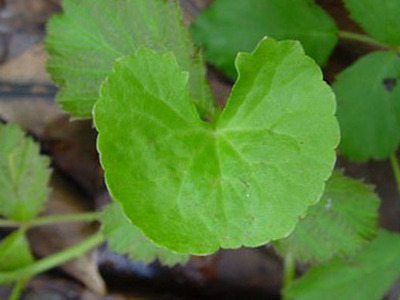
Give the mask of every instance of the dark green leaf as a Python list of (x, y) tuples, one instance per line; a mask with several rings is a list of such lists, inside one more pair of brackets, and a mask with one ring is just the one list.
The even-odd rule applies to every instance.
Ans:
[(338, 115), (342, 136), (340, 148), (343, 155), (355, 161), (365, 161), (369, 159), (383, 159), (395, 152), (400, 142), (400, 58), (396, 53), (388, 52), (375, 52), (365, 56), (348, 68), (338, 76), (333, 88), (337, 95), (338, 107)]
[(321, 66), (325, 64), (337, 42), (337, 34), (338, 30), (332, 18), (311, 0), (217, 0), (212, 3), (208, 9), (201, 14), (193, 26), (193, 34), (195, 41), (204, 47), (206, 54), (207, 60), (231, 77), (236, 77), (234, 62), (236, 56), (239, 51), (251, 51), (262, 37), (267, 36), (281, 40), (300, 40), (306, 53), (317, 61)]

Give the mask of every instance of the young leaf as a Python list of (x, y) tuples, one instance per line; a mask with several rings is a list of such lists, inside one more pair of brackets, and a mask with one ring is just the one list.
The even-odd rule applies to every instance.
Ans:
[(186, 28), (183, 26), (180, 8), (176, 0), (63, 0), (64, 13), (52, 18), (48, 26), (48, 31), (46, 47), (50, 55), (48, 69), (56, 82), (60, 84), (61, 91), (57, 98), (64, 110), (78, 117), (91, 117), (93, 106), (98, 97), (100, 85), (110, 71), (116, 58), (135, 53), (138, 48), (143, 45), (161, 52), (172, 51), (176, 56), (179, 64), (182, 69), (190, 73), (190, 88), (194, 101), (202, 114), (212, 114), (214, 105), (209, 87), (205, 79), (202, 58), (198, 50), (193, 46)]
[(343, 0), (346, 6), (350, 12), (353, 19), (362, 26), (365, 32), (374, 38), (384, 43), (391, 45), (400, 45), (400, 0)]
[(10, 234), (4, 239), (0, 243), (0, 272), (12, 271), (30, 264), (34, 262), (34, 260), (29, 247), (29, 243), (26, 238), (25, 233), (20, 230)]
[(49, 190), (47, 187), (50, 175), (49, 167), (49, 158), (39, 155), (39, 146), (30, 138), (25, 136), (24, 132), (15, 125), (8, 125), (0, 124), (0, 214), (14, 220), (23, 221), (29, 220), (33, 218), (41, 211), (43, 204), (47, 198)]
[(379, 202), (379, 198), (374, 193), (372, 188), (357, 180), (344, 176), (340, 171), (335, 171), (328, 182), (323, 196), (319, 203), (309, 209), (309, 211), (305, 218), (297, 225), (295, 231), (287, 238), (279, 241), (278, 248), (284, 253), (290, 252), (298, 259), (305, 262), (310, 261), (319, 263), (330, 259), (337, 254), (348, 256), (354, 255), (364, 245), (365, 241), (371, 238), (376, 234)]
[(337, 113), (342, 135), (340, 149), (343, 155), (355, 161), (365, 161), (369, 159), (382, 159), (388, 157), (398, 148), (400, 141), (400, 58), (397, 54), (390, 52), (376, 52), (365, 56), (348, 68), (338, 76), (333, 88), (337, 95), (338, 107)]
[(99, 132), (98, 145), (108, 187), (114, 199), (122, 205), (127, 216), (154, 242), (180, 253), (203, 254), (215, 252), (219, 247), (232, 248), (261, 245), (271, 240), (282, 238), (292, 231), (299, 218), (309, 206), (317, 202), (322, 194), (325, 180), (329, 178), (335, 161), (335, 148), (339, 139), (338, 125), (335, 116), (335, 103), (334, 94), (323, 80), (319, 67), (305, 55), (298, 42), (277, 42), (271, 39), (264, 39), (252, 54), (240, 53), (236, 62), (240, 76), (222, 114), (212, 123), (202, 122), (194, 107), (187, 88), (188, 74), (181, 71), (172, 53), (162, 55), (143, 48), (133, 56), (119, 61), (103, 86), (100, 99), (94, 109), (95, 123)]
[(126, 218), (121, 208), (116, 202), (106, 208), (102, 217), (102, 230), (106, 237), (109, 246), (111, 250), (122, 254), (128, 254), (131, 259), (135, 261), (141, 261), (145, 263), (149, 263), (157, 259), (163, 264), (171, 266), (180, 263), (185, 263), (190, 256), (181, 254), (177, 254), (161, 247), (155, 245), (144, 236), (140, 230), (129, 221)]
[(236, 55), (239, 51), (251, 51), (262, 37), (266, 35), (281, 40), (293, 39), (301, 41), (306, 53), (317, 61), (321, 66), (325, 64), (337, 42), (337, 36), (338, 30), (332, 18), (311, 0), (249, 0), (243, 1), (215, 0), (207, 10), (200, 14), (193, 26), (193, 36), (196, 42), (204, 47), (207, 60), (231, 77), (236, 77), (234, 62)]
[(302, 277), (291, 285), (285, 292), (290, 299), (303, 300), (313, 299), (352, 300), (358, 299), (367, 300), (383, 299), (384, 294), (396, 279), (400, 272), (400, 235), (397, 233), (391, 233), (381, 230), (378, 237), (366, 246), (361, 254), (349, 260), (343, 259), (335, 259), (329, 264), (313, 267)]

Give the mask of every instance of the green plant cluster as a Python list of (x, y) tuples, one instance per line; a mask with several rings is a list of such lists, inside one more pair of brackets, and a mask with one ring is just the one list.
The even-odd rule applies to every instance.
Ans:
[[(332, 18), (312, 0), (216, 0), (198, 18), (192, 26), (193, 39), (204, 50), (206, 60), (235, 81), (225, 108), (217, 105), (207, 81), (202, 52), (192, 41), (189, 29), (184, 25), (179, 5), (175, 0), (65, 0), (63, 13), (52, 18), (48, 26), (47, 49), (50, 55), (48, 70), (60, 87), (58, 103), (75, 118), (92, 118), (99, 134), (97, 145), (108, 189), (114, 201), (101, 214), (37, 217), (48, 195), (49, 161), (39, 154), (39, 147), (16, 126), (0, 124), (0, 202), (1, 226), (18, 227), (0, 243), (0, 284), (15, 282), (15, 296), (29, 278), (77, 256), (107, 240), (110, 248), (133, 259), (148, 262), (158, 259), (169, 266), (188, 261), (189, 255), (207, 255), (223, 248), (255, 247), (271, 242), (284, 258), (284, 299), (380, 299), (400, 273), (399, 234), (377, 229), (379, 199), (371, 187), (334, 169), (337, 146), (342, 155), (354, 161), (390, 158), (400, 188), (400, 172), (395, 154), (400, 142), (400, 3), (396, 0), (344, 0), (352, 17), (368, 35), (340, 31)], [(80, 244), (47, 258), (35, 262), (24, 233), (29, 227), (64, 222), (101, 220), (102, 231)], [(338, 75), (332, 88), (325, 82), (319, 65), (326, 64), (340, 37), (368, 44), (381, 49), (363, 57)], [(311, 263), (311, 268), (305, 275), (295, 280), (296, 261)]]

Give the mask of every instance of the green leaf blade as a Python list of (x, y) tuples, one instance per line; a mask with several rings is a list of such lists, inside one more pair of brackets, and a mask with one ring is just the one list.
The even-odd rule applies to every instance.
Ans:
[(280, 40), (300, 40), (307, 54), (313, 58), (321, 65), (325, 64), (337, 42), (337, 36), (338, 30), (332, 18), (311, 0), (249, 0), (245, 1), (215, 0), (206, 11), (202, 12), (194, 24), (192, 30), (195, 41), (205, 49), (207, 60), (233, 78), (237, 77), (234, 65), (235, 57), (239, 51), (252, 51), (262, 37), (267, 36)]
[(181, 264), (186, 263), (189, 258), (189, 255), (178, 254), (157, 246), (147, 239), (139, 229), (127, 220), (122, 210), (118, 204), (114, 203), (106, 208), (102, 216), (102, 230), (106, 237), (109, 246), (111, 250), (121, 254), (128, 254), (131, 259), (135, 261), (141, 261), (145, 263), (149, 263), (157, 259), (164, 265), (173, 266), (177, 264)]
[(325, 265), (317, 266), (312, 268), (302, 277), (291, 285), (285, 292), (290, 298), (298, 300), (305, 299), (323, 299), (332, 300), (337, 299), (352, 300), (356, 299), (369, 300), (382, 299), (388, 289), (396, 279), (400, 271), (400, 235), (396, 233), (391, 233), (381, 230), (379, 236), (366, 246), (361, 254), (349, 260), (340, 259), (336, 259)]
[(4, 272), (13, 271), (28, 265), (34, 262), (34, 259), (32, 255), (30, 250), (29, 243), (23, 231), (19, 230), (10, 234), (0, 242), (0, 272)]
[(295, 230), (289, 237), (278, 242), (278, 249), (284, 253), (291, 253), (299, 260), (305, 262), (314, 262), (319, 263), (327, 261), (338, 255), (347, 257), (355, 255), (364, 245), (369, 240), (375, 236), (377, 229), (378, 210), (380, 201), (371, 188), (359, 181), (345, 176), (339, 171), (335, 171), (328, 182), (323, 196), (319, 203), (310, 208), (305, 218), (300, 221)]
[(205, 72), (201, 55), (198, 50), (194, 47), (187, 31), (183, 24), (179, 6), (176, 0), (161, 1), (157, 0), (85, 0), (81, 1), (73, 0), (66, 0), (63, 5), (65, 13), (52, 18), (48, 26), (48, 33), (46, 47), (50, 55), (48, 68), (53, 78), (61, 87), (61, 91), (58, 96), (58, 101), (64, 110), (77, 117), (91, 117), (93, 106), (97, 99), (100, 86), (103, 81), (110, 72), (115, 60), (123, 56), (134, 54), (139, 47), (146, 46), (160, 52), (172, 51), (176, 55), (180, 67), (191, 74), (190, 87), (193, 99), (202, 115), (213, 115), (214, 105), (209, 86), (204, 77)]
[(346, 6), (350, 12), (351, 16), (364, 30), (368, 34), (379, 41), (391, 45), (400, 45), (400, 2), (396, 0), (366, 0), (362, 1), (354, 0), (343, 0)]
[[(237, 248), (243, 245), (257, 246), (286, 235), (291, 231), (308, 206), (318, 201), (324, 189), (324, 182), (330, 176), (335, 160), (335, 148), (339, 139), (338, 125), (334, 116), (335, 106), (334, 95), (323, 81), (318, 66), (304, 54), (297, 42), (278, 42), (268, 39), (262, 41), (255, 52), (239, 63), (241, 76), (235, 87), (226, 109), (215, 124), (203, 122), (196, 113), (187, 88), (187, 74), (181, 71), (172, 54), (162, 55), (143, 49), (135, 55), (119, 62), (103, 87), (100, 99), (95, 108), (95, 123), (99, 132), (98, 145), (108, 187), (114, 199), (121, 204), (127, 216), (154, 242), (180, 253), (203, 254), (211, 253), (220, 248)], [(248, 119), (241, 121), (240, 114), (246, 112), (254, 101), (260, 101), (260, 105)], [(234, 131), (236, 125), (248, 133)], [(271, 80), (272, 72), (276, 72), (276, 80)], [(259, 79), (253, 87), (253, 76)], [(285, 89), (292, 84), (295, 89)], [(254, 69), (254, 65), (264, 67)]]
[(49, 192), (47, 185), (50, 177), (49, 162), (48, 158), (40, 155), (39, 146), (30, 138), (26, 137), (23, 131), (15, 125), (6, 125), (0, 124), (0, 145), (2, 146), (0, 150), (0, 213), (6, 217), (18, 221), (26, 221), (35, 217), (41, 210)]
[(365, 161), (369, 159), (383, 159), (389, 157), (398, 148), (400, 141), (400, 84), (400, 58), (396, 53), (388, 52), (376, 52), (367, 55), (338, 75), (337, 79), (333, 86), (338, 102), (338, 110), (337, 114), (342, 133), (342, 138), (340, 148), (342, 154), (346, 157), (355, 161)]

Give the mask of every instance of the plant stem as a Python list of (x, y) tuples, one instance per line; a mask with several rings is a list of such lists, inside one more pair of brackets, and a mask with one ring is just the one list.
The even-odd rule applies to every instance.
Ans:
[(399, 163), (396, 154), (397, 153), (393, 153), (390, 157), (391, 166), (393, 171), (397, 186), (398, 191), (400, 194), (400, 170)]
[(10, 220), (0, 219), (0, 227), (22, 227), (26, 228), (38, 226), (50, 225), (59, 223), (72, 222), (88, 222), (95, 221), (100, 219), (100, 213), (96, 212), (89, 213), (70, 214), (62, 215), (55, 215), (40, 217), (29, 221), (23, 222), (25, 221), (19, 221), (21, 222)]
[(294, 257), (292, 253), (288, 252), (284, 257), (283, 284), (282, 293), (283, 291), (282, 298), (283, 300), (287, 300), (289, 299), (285, 294), (284, 292), (287, 287), (292, 283), (295, 277), (296, 266), (296, 262)]
[(375, 46), (389, 50), (391, 50), (400, 51), (398, 47), (385, 44), (378, 41), (368, 36), (361, 34), (345, 31), (339, 31), (339, 37), (343, 39), (360, 42), (363, 43)]
[(20, 279), (29, 278), (46, 271), (55, 267), (63, 264), (69, 261), (82, 255), (88, 251), (98, 246), (103, 243), (105, 239), (102, 233), (97, 233), (90, 237), (79, 244), (76, 245), (42, 259), (34, 263), (16, 270), (7, 272), (0, 272), (0, 284), (6, 284)]
[(10, 296), (10, 300), (16, 300), (20, 299), (20, 296), (24, 288), (25, 284), (25, 280), (18, 280), (14, 285)]

